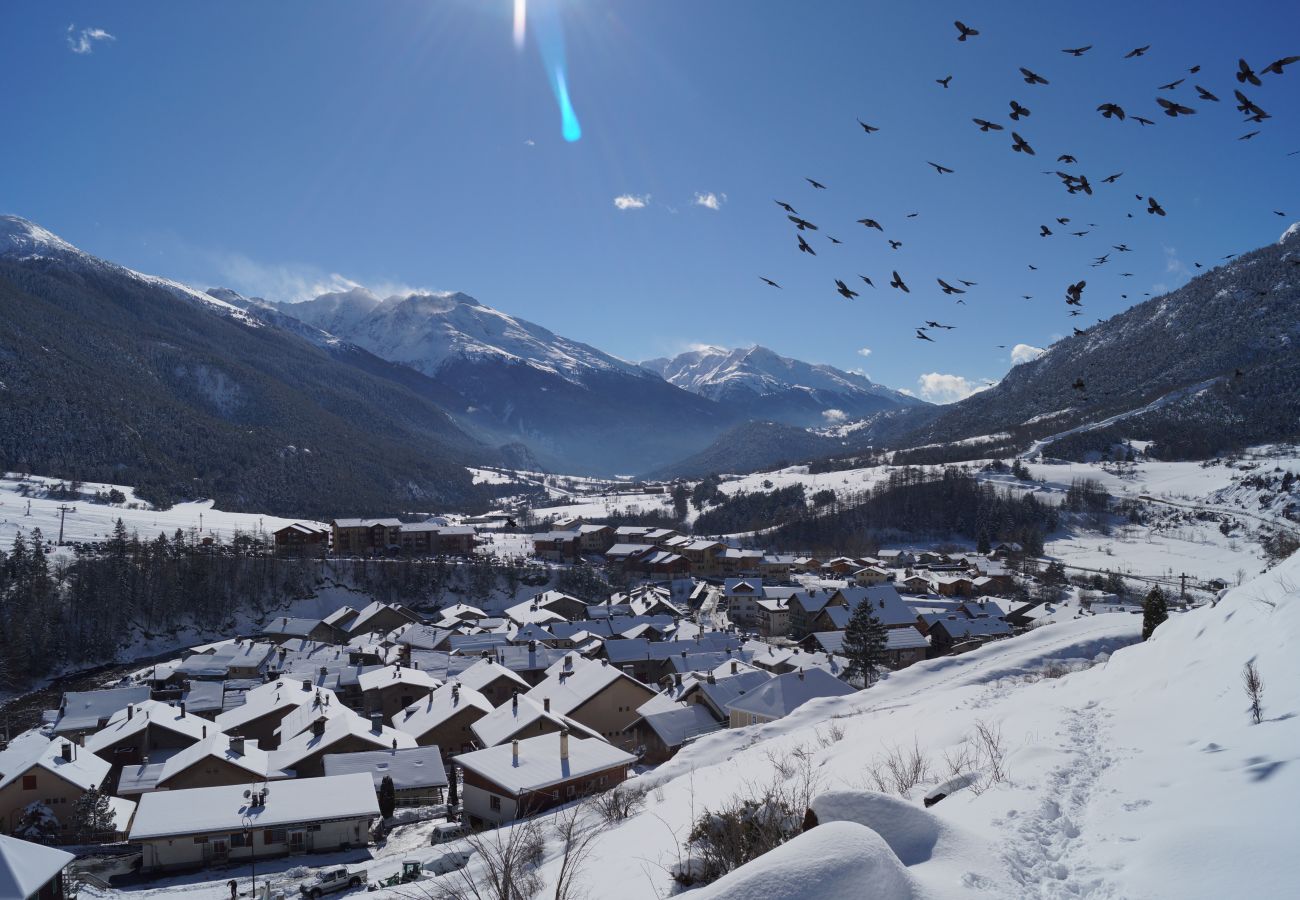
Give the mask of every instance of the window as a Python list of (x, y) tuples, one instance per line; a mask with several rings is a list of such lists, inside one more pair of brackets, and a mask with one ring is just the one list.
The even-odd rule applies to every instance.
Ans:
[(282, 844), (287, 842), (287, 829), (279, 828), (277, 829), (266, 829), (264, 832), (264, 845)]
[(242, 848), (250, 845), (252, 841), (247, 841), (243, 832), (234, 832), (229, 835), (229, 846), (233, 848)]
[(571, 798), (576, 795), (576, 788), (574, 784), (569, 784), (566, 788), (566, 792), (567, 796)]
[(22, 784), (22, 790), (33, 790), (37, 789), (37, 776), (34, 774), (23, 775)]
[(197, 836), (192, 839), (195, 844), (204, 844), (208, 842), (208, 837), (205, 835), (201, 836)]
[(501, 798), (495, 795), (490, 795), (489, 805), (491, 810), (500, 812), (501, 808)]

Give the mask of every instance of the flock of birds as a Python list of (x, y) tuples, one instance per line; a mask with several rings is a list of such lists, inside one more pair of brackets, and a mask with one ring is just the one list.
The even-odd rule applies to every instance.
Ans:
[[(1242, 88), (1263, 86), (1262, 76), (1282, 76), (1287, 68), (1300, 62), (1300, 56), (1289, 56), (1275, 60), (1255, 71), (1245, 59), (1239, 60), (1235, 78), (1242, 87), (1233, 90), (1237, 111), (1243, 114), (1248, 125), (1262, 123), (1272, 116), (1246, 95)], [(1189, 77), (1199, 74), (1202, 66), (1192, 65), (1185, 75), (1156, 88), (1172, 96), (1158, 95), (1154, 100), (1163, 115), (1175, 119), (1198, 114), (1197, 108), (1172, 98)], [(790, 202), (775, 200), (793, 226), (798, 252), (816, 257), (817, 251), (807, 238), (820, 227), (800, 214)], [(1011, 151), (1031, 158), (1038, 155), (1030, 141), (1013, 127), (990, 119), (975, 117), (971, 120), (982, 134), (1009, 131)], [(1042, 173), (1059, 179), (1067, 194), (1092, 196), (1095, 188), (1088, 176), (1053, 168)], [(1113, 102), (1101, 102), (1095, 109), (1103, 119), (1116, 122), (1132, 121), (1145, 128), (1155, 124), (1154, 120), (1138, 115)], [(977, 286), (975, 281), (953, 278), (952, 282), (936, 277), (937, 285), (945, 296), (953, 296), (957, 304), (964, 304), (966, 291)], [(1086, 280), (1080, 279), (1066, 287), (1064, 297), (1069, 316), (1081, 316)], [(1068, 235), (1083, 238), (1099, 226), (1091, 221), (1083, 228), (1067, 215), (1055, 218), (1055, 224)], [(1134, 194), (1146, 215), (1161, 217), (1168, 215), (1164, 205), (1153, 195)], [(928, 320), (916, 328), (915, 339), (936, 342), (930, 332), (949, 331), (957, 326)], [(1006, 114), (1011, 123), (1019, 123), (1033, 115), (1030, 108), (1013, 99)], [(1092, 259), (1092, 268), (1109, 264), (1111, 253), (1125, 254), (1133, 251), (1127, 243), (1111, 244), (1108, 252)], [(1026, 86), (1049, 86), (1051, 80), (1025, 67), (1018, 67)], [(981, 31), (956, 20), (957, 41), (964, 43), (979, 36)], [(861, 295), (842, 278), (834, 278), (835, 291), (848, 301)], [(1193, 82), (1197, 102), (1221, 103), (1221, 98), (1202, 85)], [(899, 272), (893, 269), (887, 286), (903, 293), (912, 293), (909, 284)], [(955, 175), (955, 168), (926, 159), (926, 163), (938, 176)], [(856, 223), (885, 235), (885, 228), (876, 218), (862, 217)], [(1094, 49), (1090, 45), (1062, 49), (1063, 53), (1078, 59)], [(1123, 59), (1142, 58), (1152, 47), (1144, 44), (1124, 54)], [(868, 137), (880, 131), (881, 127), (857, 118), (857, 123)], [(1072, 154), (1060, 154), (1055, 161), (1061, 166), (1076, 166), (1079, 162)], [(1099, 184), (1114, 186), (1125, 173), (1117, 172), (1100, 179)], [(1039, 237), (1050, 238), (1058, 232), (1045, 223), (1039, 227)], [(814, 191), (827, 190), (827, 185), (813, 178), (804, 178)], [(1237, 140), (1248, 141), (1260, 134), (1259, 128), (1243, 133)], [(864, 287), (877, 288), (869, 275), (857, 274)], [(781, 289), (779, 282), (760, 274), (761, 281), (772, 288)], [(951, 74), (935, 81), (947, 91), (953, 78)], [(1086, 392), (1086, 382), (1081, 377), (1072, 385), (1076, 391)], [(902, 241), (886, 236), (891, 250), (902, 248)], [(843, 241), (826, 234), (829, 242), (840, 245)], [(1121, 277), (1134, 277), (1134, 272), (1122, 272)], [(912, 211), (906, 218), (916, 218), (920, 213)], [(1284, 211), (1273, 210), (1274, 214), (1285, 217)], [(1023, 294), (1025, 300), (1034, 299), (1032, 294)], [(1198, 270), (1204, 267), (1200, 262), (1193, 263)], [(1037, 267), (1029, 263), (1028, 270), (1037, 271)], [(1076, 326), (1073, 334), (1085, 333)], [(1237, 254), (1228, 254), (1223, 259), (1230, 259)]]

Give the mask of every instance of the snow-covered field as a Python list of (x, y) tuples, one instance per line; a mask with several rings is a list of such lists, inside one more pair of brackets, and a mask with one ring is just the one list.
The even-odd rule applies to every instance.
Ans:
[[(47, 540), (56, 540), (59, 532), (61, 506), (76, 507), (65, 515), (64, 538), (67, 542), (103, 540), (110, 536), (119, 517), (129, 531), (137, 531), (142, 539), (151, 539), (161, 532), (170, 536), (178, 529), (188, 532), (193, 529), (201, 535), (228, 540), (236, 531), (251, 532), (261, 530), (268, 533), (295, 521), (324, 526), (306, 519), (287, 519), (259, 514), (225, 512), (215, 509), (211, 501), (178, 504), (166, 510), (158, 510), (136, 497), (131, 486), (85, 483), (79, 489), (86, 496), (117, 489), (126, 496), (125, 502), (113, 505), (88, 502), (84, 500), (66, 501), (36, 496), (44, 491), (63, 482), (59, 479), (5, 473), (0, 478), (0, 546), (10, 546), (18, 530), (28, 535), (38, 527)], [(22, 495), (25, 487), (30, 496)]]

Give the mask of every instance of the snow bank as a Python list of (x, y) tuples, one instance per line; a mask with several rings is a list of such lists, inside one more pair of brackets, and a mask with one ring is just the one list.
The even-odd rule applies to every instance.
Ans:
[(865, 791), (840, 791), (823, 794), (814, 799), (811, 806), (818, 819), (819, 827), (835, 822), (853, 822), (871, 829), (880, 835), (903, 864), (909, 866), (930, 860), (944, 827), (937, 817), (907, 801), (880, 793)]
[(907, 870), (882, 837), (867, 827), (846, 820), (819, 826), (797, 837), (706, 887), (686, 895), (695, 900), (859, 900), (868, 896), (875, 900), (910, 900), (919, 894)]

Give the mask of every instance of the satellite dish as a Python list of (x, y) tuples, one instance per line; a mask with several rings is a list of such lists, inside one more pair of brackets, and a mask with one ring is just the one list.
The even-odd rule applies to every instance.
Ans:
[(251, 792), (250, 790), (246, 790), (243, 793), (243, 797), (248, 800), (251, 796)]

